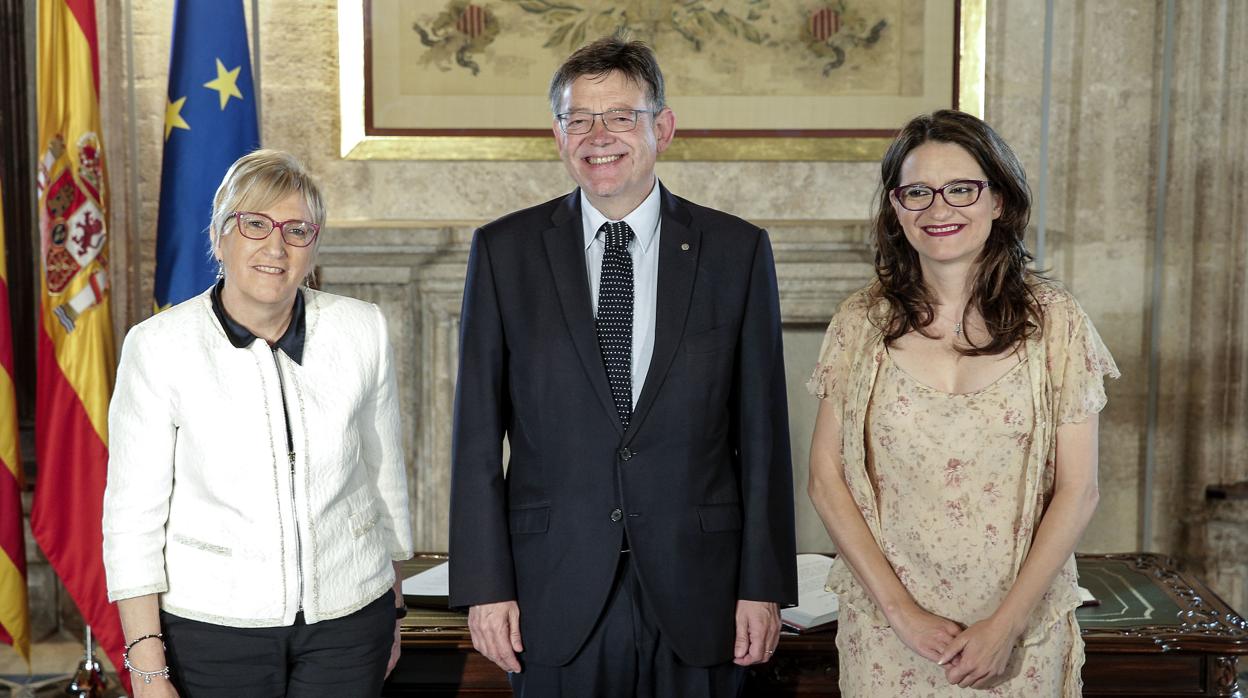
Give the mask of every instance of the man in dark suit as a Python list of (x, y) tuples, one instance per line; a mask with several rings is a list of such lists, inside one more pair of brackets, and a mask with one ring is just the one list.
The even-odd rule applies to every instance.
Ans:
[[(478, 230), (472, 243), (465, 289), (454, 429), (450, 544), (451, 606), (468, 608), (474, 647), (509, 673), (517, 696), (667, 696), (737, 696), (745, 666), (770, 659), (779, 635), (778, 606), (796, 603), (793, 497), (778, 293), (767, 233), (743, 220), (674, 197), (654, 177), (655, 160), (674, 138), (675, 116), (664, 104), (663, 77), (649, 47), (608, 37), (576, 51), (556, 73), (550, 89), (554, 134), (562, 160), (580, 188), (569, 195), (497, 220)], [(504, 434), (511, 448), (505, 475), (502, 466)]]

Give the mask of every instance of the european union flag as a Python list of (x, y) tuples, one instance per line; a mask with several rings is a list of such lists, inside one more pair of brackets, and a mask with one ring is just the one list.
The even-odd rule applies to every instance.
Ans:
[(230, 165), (241, 156), (259, 147), (257, 116), (242, 0), (178, 0), (175, 7), (167, 103), (165, 111), (163, 165), (159, 206), (154, 297), (158, 310), (187, 299), (207, 289), (215, 280), (216, 266), (211, 260), (208, 230), (213, 195)]

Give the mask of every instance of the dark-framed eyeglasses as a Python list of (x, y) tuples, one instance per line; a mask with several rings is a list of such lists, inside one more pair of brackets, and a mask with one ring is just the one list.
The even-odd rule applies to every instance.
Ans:
[(295, 219), (278, 222), (263, 213), (240, 211), (234, 211), (234, 215), (239, 233), (249, 239), (262, 240), (268, 237), (274, 229), (278, 229), (285, 243), (294, 247), (306, 247), (314, 242), (319, 232), (319, 226), (311, 222)]
[(938, 192), (950, 207), (965, 207), (975, 204), (979, 199), (983, 189), (992, 186), (987, 180), (954, 180), (936, 189), (922, 184), (910, 184), (897, 187), (890, 192), (897, 203), (908, 211), (924, 211), (932, 205)]
[(641, 114), (658, 114), (656, 110), (634, 109), (611, 109), (603, 112), (574, 111), (556, 114), (555, 117), (562, 131), (570, 135), (580, 135), (588, 133), (592, 130), (595, 118), (601, 118), (605, 128), (611, 132), (628, 132), (635, 129)]

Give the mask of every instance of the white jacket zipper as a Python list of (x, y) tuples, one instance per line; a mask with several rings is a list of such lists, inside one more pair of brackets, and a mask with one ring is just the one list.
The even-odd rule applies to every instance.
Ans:
[(270, 347), (279, 381), (279, 392), (281, 396), (286, 437), (291, 504), (291, 514), (294, 525), (296, 565), (298, 584), (298, 611), (303, 612), (303, 595), (304, 583), (302, 571), (302, 556), (301, 537), (298, 519), (295, 486), (296, 488), (296, 454), (293, 443), (293, 438), (284, 387), (284, 380), (276, 347)]

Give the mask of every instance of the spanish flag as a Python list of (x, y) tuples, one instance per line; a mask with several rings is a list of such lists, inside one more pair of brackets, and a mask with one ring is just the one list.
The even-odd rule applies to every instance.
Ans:
[(13, 349), (8, 294), (3, 215), (3, 195), (0, 189), (0, 641), (12, 645), (30, 666), (30, 644), (28, 618), (26, 569), (21, 492), (23, 479), (18, 456), (18, 429), (13, 368)]
[[(99, 70), (94, 0), (40, 0), (38, 8), (38, 211), (41, 240), (40, 311), (38, 316), (36, 379), (36, 440), (37, 477), (31, 520), (34, 537), (115, 667), (122, 667), (123, 638), (117, 611), (108, 601), (102, 555), (102, 499), (106, 481), (107, 449), (107, 410), (112, 387), (115, 358), (108, 294), (107, 187), (98, 102)], [(120, 671), (122, 682), (129, 684), (128, 672)]]

